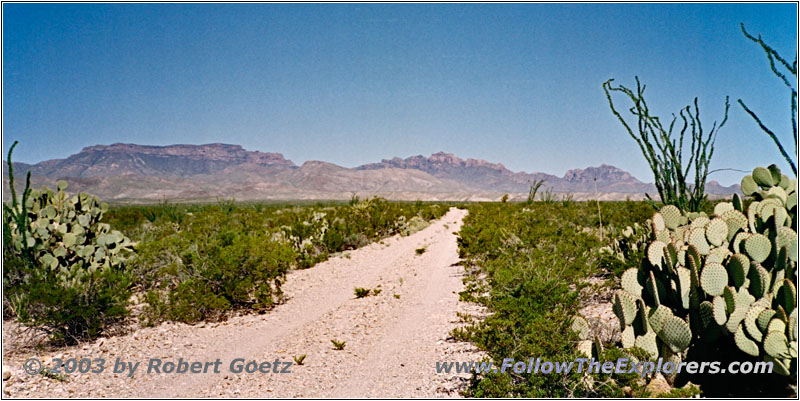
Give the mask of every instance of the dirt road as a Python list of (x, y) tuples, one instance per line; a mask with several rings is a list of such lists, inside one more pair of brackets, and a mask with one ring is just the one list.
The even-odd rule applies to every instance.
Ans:
[[(436, 373), (435, 362), (478, 360), (481, 356), (470, 344), (453, 341), (449, 332), (460, 324), (457, 312), (475, 312), (474, 307), (458, 302), (463, 270), (458, 264), (456, 236), (466, 211), (452, 208), (444, 217), (423, 230), (406, 237), (396, 236), (331, 259), (310, 269), (291, 272), (283, 288), (289, 297), (288, 302), (263, 315), (240, 316), (219, 324), (190, 325), (169, 323), (150, 328), (143, 328), (126, 335), (100, 339), (93, 343), (42, 354), (16, 347), (21, 341), (13, 324), (4, 326), (4, 363), (12, 377), (3, 382), (4, 395), (12, 397), (446, 397), (457, 397), (468, 376)], [(52, 358), (102, 358), (106, 361), (103, 373), (72, 374), (64, 381), (25, 374), (21, 365), (33, 356), (49, 364)], [(151, 358), (160, 358), (164, 366), (169, 362), (209, 362), (220, 360), (215, 374), (210, 366), (207, 373), (146, 373)], [(251, 369), (269, 361), (268, 373), (230, 373), (231, 362), (240, 357)], [(140, 362), (134, 374), (113, 372), (117, 357), (122, 362)], [(354, 296), (354, 287), (380, 289), (378, 294), (360, 298)], [(343, 350), (335, 350), (331, 340), (346, 342)], [(306, 354), (303, 365), (296, 365), (294, 357)], [(289, 373), (274, 373), (288, 367)]]

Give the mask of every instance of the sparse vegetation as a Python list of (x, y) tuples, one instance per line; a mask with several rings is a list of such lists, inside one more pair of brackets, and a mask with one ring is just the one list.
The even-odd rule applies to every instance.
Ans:
[[(599, 249), (609, 242), (600, 239), (597, 210), (594, 202), (575, 202), (565, 205), (559, 202), (507, 205), (487, 203), (469, 205), (459, 241), (459, 251), (468, 272), (467, 288), (461, 294), (462, 300), (476, 302), (487, 307), (491, 313), (488, 317), (453, 333), (458, 338), (470, 340), (487, 352), (497, 365), (505, 358), (527, 359), (532, 355), (554, 361), (568, 361), (577, 358), (575, 342), (569, 331), (572, 316), (579, 307), (578, 291), (583, 285), (582, 280), (592, 275), (604, 273), (601, 264), (603, 257)], [(476, 378), (467, 395), (475, 397), (522, 397), (623, 396), (622, 387), (636, 383), (634, 375), (619, 377), (595, 377), (596, 381), (608, 385), (585, 386), (580, 374), (561, 375), (523, 374), (487, 374)], [(644, 222), (653, 211), (646, 202), (605, 202), (601, 205), (604, 225), (623, 228), (632, 221)], [(616, 351), (610, 348), (604, 358), (610, 358)]]
[(371, 291), (370, 289), (359, 287), (358, 287), (354, 289), (354, 293), (356, 297), (357, 298), (363, 298), (369, 296)]
[(335, 350), (344, 350), (346, 343), (345, 341), (339, 341), (335, 339), (332, 339), (330, 340), (333, 345)]
[(427, 251), (427, 247), (416, 248), (415, 252), (417, 255), (421, 255), (425, 253)]
[(306, 360), (306, 354), (302, 354), (302, 355), (292, 357), (296, 365), (302, 366), (304, 363), (305, 358)]

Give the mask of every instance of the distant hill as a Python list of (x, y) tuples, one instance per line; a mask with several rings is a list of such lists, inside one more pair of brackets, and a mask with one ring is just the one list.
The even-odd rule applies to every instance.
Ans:
[[(44, 161), (36, 164), (14, 163), (16, 177), (22, 177), (30, 170), (34, 185), (51, 185), (61, 178), (69, 183), (69, 190), (93, 193), (107, 200), (126, 201), (150, 201), (168, 199), (187, 201), (220, 198), (234, 198), (242, 200), (269, 199), (346, 199), (355, 194), (362, 196), (378, 195), (393, 199), (462, 200), (494, 200), (508, 192), (516, 198), (524, 197), (532, 181), (543, 179), (546, 187), (555, 192), (572, 193), (576, 200), (593, 198), (596, 191), (601, 199), (641, 199), (645, 192), (656, 196), (655, 186), (637, 179), (627, 172), (609, 165), (570, 170), (562, 177), (544, 173), (512, 172), (499, 163), (473, 159), (461, 159), (452, 154), (440, 152), (427, 157), (420, 155), (403, 159), (395, 158), (353, 168), (348, 168), (321, 161), (308, 161), (299, 167), (279, 153), (248, 151), (237, 145), (223, 144), (152, 146), (119, 144), (90, 146), (67, 158)], [(707, 185), (707, 193), (723, 195), (738, 191), (738, 186), (724, 187), (713, 181)], [(3, 176), (7, 180), (7, 165), (3, 163)]]

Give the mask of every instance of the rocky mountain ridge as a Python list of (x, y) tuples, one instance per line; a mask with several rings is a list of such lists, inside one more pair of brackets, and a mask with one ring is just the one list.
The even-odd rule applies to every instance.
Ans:
[[(593, 197), (597, 193), (608, 199), (641, 198), (645, 193), (656, 194), (654, 186), (639, 180), (627, 172), (609, 165), (570, 170), (562, 177), (544, 173), (513, 172), (500, 163), (468, 158), (462, 159), (450, 153), (438, 152), (428, 157), (417, 155), (403, 159), (398, 157), (352, 168), (348, 168), (322, 161), (308, 161), (299, 166), (279, 153), (249, 151), (238, 145), (223, 144), (154, 146), (116, 143), (109, 145), (90, 146), (64, 159), (55, 159), (33, 164), (15, 163), (15, 175), (20, 177), (30, 170), (34, 184), (49, 185), (62, 178), (70, 184), (70, 189), (90, 192), (109, 200), (196, 199), (230, 198), (243, 199), (332, 199), (349, 198), (354, 193), (364, 196), (378, 195), (396, 199), (465, 200), (490, 200), (508, 193), (523, 196), (534, 180), (545, 180), (542, 190), (577, 194), (577, 199)], [(725, 187), (710, 181), (707, 193), (728, 194), (737, 190), (737, 186)], [(7, 178), (7, 167), (4, 162), (3, 173)]]

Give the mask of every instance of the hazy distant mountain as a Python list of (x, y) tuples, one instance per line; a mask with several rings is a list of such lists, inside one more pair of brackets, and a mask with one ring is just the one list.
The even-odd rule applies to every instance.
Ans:
[[(266, 153), (245, 150), (241, 146), (224, 144), (153, 146), (125, 144), (91, 146), (65, 159), (50, 160), (34, 164), (14, 163), (17, 185), (21, 184), (25, 173), (31, 171), (34, 185), (52, 185), (61, 178), (69, 182), (69, 190), (90, 192), (108, 200), (128, 201), (169, 199), (190, 200), (205, 200), (217, 198), (256, 199), (345, 199), (356, 193), (362, 196), (378, 195), (395, 199), (492, 200), (508, 192), (518, 198), (524, 196), (533, 180), (545, 179), (544, 187), (556, 192), (569, 192), (575, 194), (575, 199), (592, 198), (597, 191), (602, 199), (640, 199), (645, 192), (656, 195), (654, 185), (641, 182), (629, 173), (609, 165), (570, 170), (562, 177), (541, 173), (512, 172), (501, 164), (473, 159), (461, 159), (451, 154), (440, 152), (427, 157), (419, 155), (404, 159), (396, 158), (353, 168), (347, 168), (321, 161), (308, 161), (299, 167), (279, 153)], [(738, 186), (724, 187), (713, 181), (708, 184), (707, 193), (728, 194), (738, 191)], [(4, 162), (3, 173), (7, 178), (7, 167)]]
[(527, 192), (532, 181), (544, 179), (545, 183), (542, 188), (549, 188), (557, 192), (595, 192), (595, 178), (598, 192), (642, 193), (655, 191), (655, 187), (637, 180), (629, 173), (609, 165), (570, 170), (561, 178), (549, 174), (539, 173), (512, 172), (499, 163), (495, 164), (483, 160), (469, 159), (463, 160), (451, 154), (440, 152), (427, 157), (419, 155), (404, 159), (396, 158), (358, 167), (356, 169), (371, 170), (389, 168), (415, 169), (425, 171), (436, 177), (445, 178), (466, 183), (485, 190), (514, 192)]
[(256, 169), (279, 170), (297, 167), (294, 163), (285, 159), (281, 154), (246, 151), (241, 146), (224, 144), (192, 145), (148, 146), (116, 143), (108, 146), (98, 145), (85, 148), (80, 152), (65, 159), (48, 160), (29, 167), (33, 174), (50, 177), (109, 177), (130, 175), (153, 176), (188, 177), (203, 174), (215, 174), (232, 167), (248, 170)]

